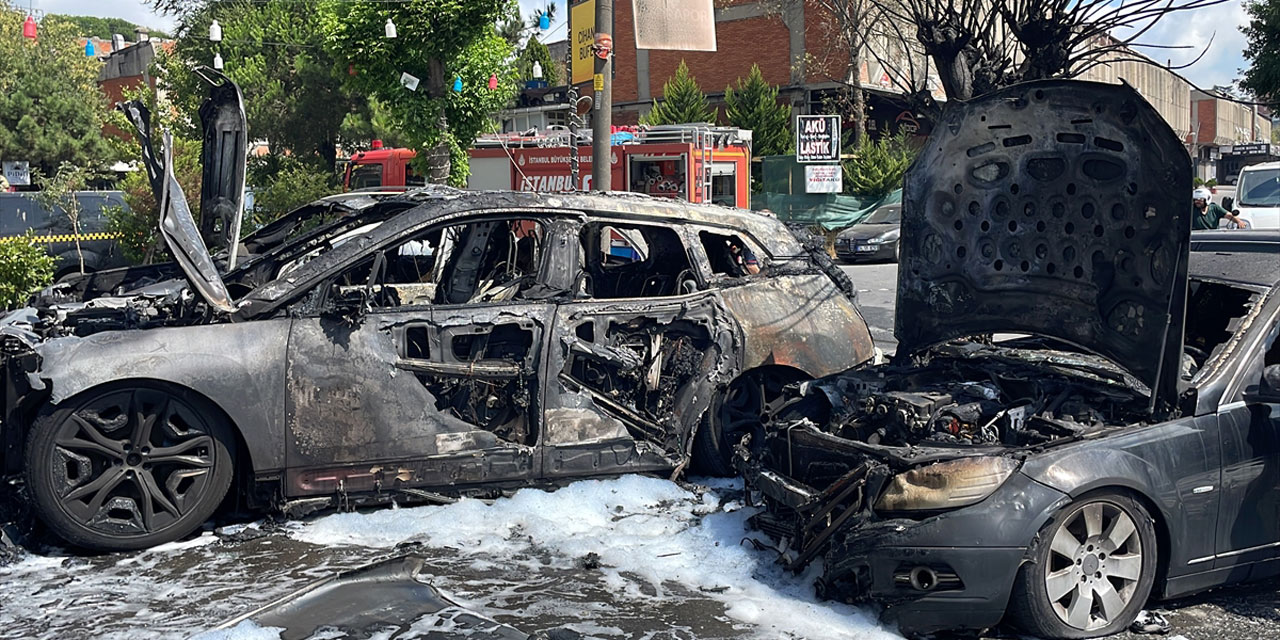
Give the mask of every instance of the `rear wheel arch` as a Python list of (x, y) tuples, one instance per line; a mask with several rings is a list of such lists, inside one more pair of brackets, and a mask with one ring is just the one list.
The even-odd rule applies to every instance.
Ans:
[(724, 411), (740, 412), (755, 400), (749, 392), (757, 391), (759, 401), (766, 404), (772, 395), (779, 392), (786, 384), (814, 378), (800, 368), (784, 365), (771, 364), (756, 367), (742, 372), (728, 384), (715, 390), (710, 404), (696, 428), (692, 450), (695, 466), (702, 473), (721, 476), (733, 474), (731, 459), (733, 447), (742, 436), (740, 429), (733, 428), (728, 441), (721, 430), (725, 423), (735, 421), (725, 419)]

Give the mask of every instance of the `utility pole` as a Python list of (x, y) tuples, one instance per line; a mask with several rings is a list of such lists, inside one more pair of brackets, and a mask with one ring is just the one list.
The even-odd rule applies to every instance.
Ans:
[(610, 32), (613, 24), (613, 0), (596, 0), (596, 17), (595, 54), (593, 84), (593, 145), (592, 174), (593, 190), (608, 191), (612, 189), (611, 180), (612, 77), (612, 41)]

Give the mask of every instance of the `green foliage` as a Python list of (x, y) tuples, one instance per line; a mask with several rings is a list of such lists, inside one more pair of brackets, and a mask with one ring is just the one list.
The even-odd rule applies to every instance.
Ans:
[(1252, 93), (1257, 99), (1267, 102), (1280, 103), (1280, 0), (1251, 0), (1244, 5), (1249, 17), (1249, 23), (1241, 28), (1248, 42), (1243, 56), (1250, 61), (1251, 66), (1243, 71), (1241, 86)]
[(70, 221), (72, 232), (78, 237), (75, 241), (80, 273), (84, 273), (84, 259), (79, 239), (81, 204), (75, 192), (86, 190), (91, 182), (97, 177), (97, 173), (91, 169), (69, 163), (62, 163), (53, 175), (47, 176), (38, 171), (34, 171), (32, 177), (34, 182), (40, 185), (40, 190), (32, 193), (32, 197), (47, 211), (62, 211)]
[(732, 126), (753, 131), (753, 153), (757, 156), (790, 154), (793, 143), (791, 124), (791, 106), (778, 103), (778, 88), (766, 82), (758, 66), (754, 64), (746, 79), (738, 78), (736, 89), (731, 86), (725, 89), (726, 116)]
[(7, 3), (0, 3), (0, 159), (29, 161), (33, 169), (49, 174), (64, 162), (87, 167), (102, 167), (115, 160), (101, 130), (108, 108), (107, 100), (96, 84), (99, 62), (85, 56), (76, 39), (80, 31), (76, 26), (55, 16), (42, 19), (35, 42), (21, 37), (21, 26), (26, 14)]
[(0, 309), (9, 310), (25, 303), (29, 295), (48, 285), (52, 282), (56, 260), (47, 253), (44, 247), (35, 241), (31, 231), (23, 237), (0, 240)]
[(337, 193), (339, 189), (333, 173), (317, 167), (312, 163), (303, 162), (291, 156), (270, 155), (253, 158), (247, 171), (252, 183), (257, 187), (254, 194), (254, 209), (247, 213), (247, 218), (242, 227), (246, 235), (296, 208), (325, 196)]
[(1205, 184), (1204, 180), (1198, 176), (1193, 176), (1193, 187), (1200, 187)]
[[(121, 34), (131, 41), (134, 37), (134, 31), (141, 26), (120, 18), (105, 18), (93, 16), (50, 14), (50, 16), (69, 23), (75, 25), (82, 37), (95, 37), (105, 40), (110, 40), (114, 34)], [(153, 37), (168, 38), (169, 36), (162, 31), (147, 29)]]
[[(135, 263), (148, 264), (170, 260), (170, 253), (159, 233), (160, 212), (145, 171), (140, 169), (126, 175), (118, 185), (129, 209), (114, 207), (106, 210), (109, 231), (121, 234), (119, 244), (126, 258)], [(183, 137), (174, 137), (174, 174), (188, 199), (197, 198), (202, 189), (201, 141)], [(137, 142), (132, 144), (135, 156), (139, 155)], [(161, 145), (154, 150), (159, 154), (163, 153)], [(159, 117), (161, 127), (166, 119)], [(198, 203), (188, 203), (198, 208)]]
[[(211, 65), (216, 52), (222, 56), (225, 74), (241, 87), (251, 140), (267, 140), (275, 153), (289, 152), (301, 156), (316, 156), (333, 167), (349, 113), (368, 113), (367, 100), (344, 89), (349, 67), (324, 45), (327, 29), (331, 24), (332, 3), (281, 2), (258, 3), (238, 2), (192, 3), (198, 5), (182, 15), (173, 56), (161, 56), (165, 80), (181, 112), (191, 124), (199, 123), (198, 108), (207, 94), (207, 86), (191, 69), (197, 65)], [(223, 30), (223, 42), (211, 43), (207, 36), (210, 24), (216, 18)]]
[(542, 80), (546, 81), (549, 86), (557, 86), (559, 82), (558, 68), (547, 46), (539, 41), (536, 37), (531, 37), (516, 59), (516, 64), (520, 80), (526, 82), (535, 79), (533, 75), (533, 65), (536, 60), (541, 64), (543, 76)]
[[(476, 137), (494, 126), (489, 115), (505, 106), (516, 94), (519, 77), (511, 59), (511, 46), (494, 28), (495, 21), (510, 10), (509, 0), (409, 0), (399, 3), (330, 3), (331, 22), (326, 29), (328, 50), (345, 64), (351, 64), (357, 73), (346, 80), (356, 93), (379, 100), (386, 108), (394, 127), (401, 131), (409, 147), (420, 151), (413, 165), (421, 174), (430, 178), (428, 151), (439, 147), (450, 150), (451, 162), (449, 182), (458, 185), (465, 184), (467, 173), (465, 149), (470, 148)], [(401, 85), (401, 73), (407, 73), (421, 79), (416, 92)], [(384, 38), (384, 25), (389, 17), (397, 27), (398, 38)], [(500, 80), (496, 90), (487, 89), (491, 73)], [(455, 76), (462, 78), (462, 92), (451, 90)]]
[(640, 123), (650, 125), (660, 125), (709, 122), (714, 123), (717, 119), (716, 111), (709, 108), (706, 96), (702, 91), (695, 78), (689, 75), (687, 64), (682, 60), (673, 76), (664, 83), (662, 101), (655, 100), (649, 113), (641, 116)]
[(1203, 186), (1210, 188), (1214, 188), (1218, 186), (1218, 182), (1215, 178), (1211, 178), (1203, 183)]
[(845, 189), (847, 194), (868, 198), (882, 197), (903, 186), (903, 180), (906, 172), (919, 150), (907, 135), (900, 133), (894, 136), (872, 141), (869, 136), (863, 136), (860, 144), (853, 151), (853, 158), (843, 162)]

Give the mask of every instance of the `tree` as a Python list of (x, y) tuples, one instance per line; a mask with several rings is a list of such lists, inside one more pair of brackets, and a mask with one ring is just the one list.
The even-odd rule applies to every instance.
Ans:
[(26, 14), (7, 4), (0, 4), (0, 65), (0, 159), (30, 161), (32, 168), (49, 175), (64, 163), (100, 169), (114, 160), (113, 150), (102, 134), (102, 126), (109, 108), (105, 96), (96, 85), (99, 62), (84, 55), (83, 48), (77, 41), (78, 28), (51, 15), (42, 21), (35, 42), (19, 36)]
[(260, 188), (255, 191), (253, 211), (246, 211), (246, 220), (243, 228), (246, 235), (300, 206), (335, 193), (339, 190), (333, 173), (328, 173), (318, 170), (313, 166), (290, 156), (271, 154), (255, 158), (251, 161), (248, 171), (253, 183)]
[[(326, 171), (333, 171), (348, 114), (368, 112), (367, 100), (346, 90), (348, 66), (324, 45), (332, 7), (324, 1), (316, 4), (291, 2), (249, 3), (192, 3), (180, 16), (178, 36), (173, 55), (160, 57), (170, 92), (191, 124), (198, 123), (197, 109), (207, 93), (206, 84), (191, 70), (197, 65), (211, 65), (216, 53), (224, 59), (224, 73), (241, 87), (251, 139), (268, 141), (274, 153), (288, 153), (312, 161)], [(220, 43), (208, 41), (210, 23), (217, 18), (224, 37)]]
[(0, 242), (0, 310), (9, 310), (25, 303), (29, 295), (47, 286), (52, 282), (55, 268), (55, 260), (29, 231), (25, 237), (12, 237)]
[(549, 2), (543, 9), (530, 13), (527, 22), (522, 20), (519, 14), (520, 8), (518, 4), (511, 5), (507, 17), (498, 25), (498, 32), (513, 48), (519, 47), (524, 38), (525, 34), (531, 31), (540, 30), (539, 25), (541, 15), (545, 12), (550, 23), (554, 23), (557, 15), (557, 2)]
[(33, 180), (41, 185), (41, 190), (34, 193), (35, 200), (47, 211), (62, 211), (69, 219), (74, 237), (80, 273), (84, 273), (84, 258), (80, 242), (80, 216), (83, 208), (75, 193), (88, 189), (89, 184), (95, 177), (95, 172), (82, 166), (69, 163), (62, 163), (53, 175), (43, 175), (36, 171), (33, 175)]
[[(141, 25), (119, 18), (105, 18), (93, 16), (77, 16), (57, 14), (50, 14), (51, 17), (76, 25), (80, 35), (84, 37), (95, 37), (105, 40), (110, 40), (114, 34), (120, 34), (130, 38)], [(153, 37), (168, 38), (167, 34), (161, 31), (149, 29), (147, 30)]]
[(661, 103), (655, 99), (651, 111), (640, 118), (641, 124), (656, 125), (695, 123), (714, 123), (717, 119), (716, 111), (709, 108), (707, 99), (694, 77), (690, 76), (686, 63), (682, 60), (676, 70), (675, 74), (664, 83)]
[(917, 148), (903, 132), (873, 141), (864, 135), (853, 149), (853, 157), (843, 163), (846, 193), (867, 198), (881, 198), (902, 187), (905, 174), (918, 152)]
[(555, 86), (559, 83), (558, 68), (547, 46), (540, 42), (535, 36), (530, 38), (517, 57), (516, 62), (519, 78), (524, 81), (534, 80), (533, 71), (533, 62), (538, 62), (542, 69), (542, 80), (546, 81), (549, 86)]
[[(493, 126), (490, 114), (505, 106), (515, 96), (518, 77), (511, 61), (511, 46), (496, 31), (495, 23), (509, 8), (507, 0), (409, 0), (397, 3), (335, 3), (327, 41), (329, 50), (356, 71), (347, 81), (359, 93), (382, 101), (411, 146), (419, 151), (413, 163), (429, 182), (464, 184), (467, 174), (467, 150), (479, 134)], [(391, 19), (399, 35), (393, 39), (383, 37), (386, 20)], [(418, 86), (413, 90), (401, 82), (407, 75), (417, 79)], [(495, 90), (487, 88), (491, 75), (499, 81)], [(461, 92), (452, 90), (459, 79)]]
[(725, 87), (726, 116), (730, 124), (739, 128), (752, 130), (753, 155), (761, 156), (786, 154), (791, 149), (793, 142), (791, 127), (791, 106), (778, 103), (778, 88), (766, 82), (758, 66), (754, 63), (746, 79), (738, 78), (736, 90), (733, 86)]
[[(1280, 105), (1280, 0), (1254, 0), (1244, 5), (1249, 15), (1249, 23), (1242, 28), (1247, 41), (1247, 47), (1244, 53), (1246, 59), (1250, 60), (1251, 66), (1243, 71), (1241, 86), (1252, 93), (1259, 100)], [(1273, 130), (1273, 137), (1277, 135)]]

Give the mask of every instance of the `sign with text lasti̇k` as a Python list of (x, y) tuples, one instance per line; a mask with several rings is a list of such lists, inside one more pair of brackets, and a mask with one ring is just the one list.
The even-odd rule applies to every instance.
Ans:
[(838, 162), (840, 158), (840, 116), (834, 115), (797, 115), (795, 140), (796, 154), (796, 161), (800, 163), (825, 163)]
[(595, 42), (596, 24), (596, 0), (587, 0), (570, 6), (570, 25), (569, 44), (571, 48), (571, 75), (573, 84), (579, 84), (593, 80), (595, 60), (593, 49)]

